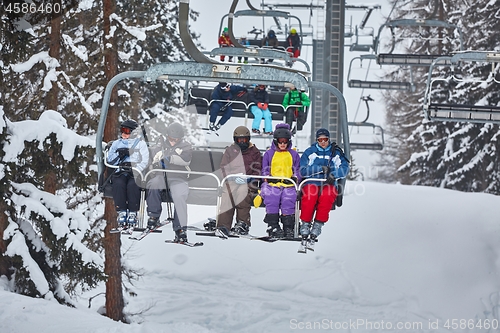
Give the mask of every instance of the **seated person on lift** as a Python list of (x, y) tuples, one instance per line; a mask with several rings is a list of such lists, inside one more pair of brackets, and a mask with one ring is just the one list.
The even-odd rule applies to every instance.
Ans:
[(297, 90), (295, 86), (292, 86), (289, 91), (285, 95), (283, 99), (282, 104), (285, 109), (285, 119), (287, 124), (292, 128), (293, 122), (296, 119), (297, 124), (292, 130), (292, 134), (294, 134), (298, 131), (302, 130), (305, 123), (307, 119), (307, 116), (304, 107), (310, 106), (310, 100), (308, 96), (305, 92)]
[[(290, 53), (293, 58), (298, 58), (300, 55), (301, 43), (300, 38), (295, 28), (290, 29), (290, 33), (287, 38), (286, 43), (287, 41), (287, 47), (286, 51)], [(293, 64), (294, 59), (291, 63), (287, 63), (287, 64), (290, 68)]]
[[(275, 49), (279, 47), (279, 42), (275, 33), (274, 30), (269, 30), (269, 31), (267, 35), (261, 42), (261, 47), (274, 48), (276, 48)], [(267, 63), (272, 63), (274, 59), (269, 59), (268, 58)], [(265, 59), (261, 59), (261, 64), (266, 63)]]
[[(186, 233), (188, 220), (187, 201), (189, 190), (187, 179), (188, 174), (184, 173), (176, 173), (172, 172), (167, 174), (162, 172), (155, 174), (154, 178), (150, 179), (147, 184), (148, 192), (146, 200), (147, 201), (148, 221), (148, 228), (153, 229), (161, 226), (160, 219), (162, 211), (162, 202), (161, 191), (165, 189), (169, 193), (174, 205), (173, 228), (175, 235), (175, 242), (188, 242)], [(190, 143), (184, 140), (184, 127), (179, 123), (176, 122), (169, 125), (166, 131), (167, 135), (166, 143), (162, 146), (160, 151), (154, 155), (153, 166), (169, 170), (190, 171), (189, 167), (192, 157), (192, 147)]]
[[(230, 119), (233, 113), (233, 110), (231, 105), (235, 99), (241, 97), (246, 93), (247, 89), (242, 86), (231, 85), (230, 83), (220, 82), (214, 89), (211, 96), (212, 102), (210, 106), (210, 120), (209, 129), (212, 131), (216, 131)], [(223, 111), (223, 114), (218, 123), (216, 125), (217, 116), (220, 111)]]
[(250, 101), (254, 103), (250, 106), (250, 110), (254, 116), (254, 119), (252, 125), (252, 133), (256, 134), (260, 134), (260, 124), (262, 119), (264, 119), (264, 135), (268, 135), (272, 134), (272, 115), (268, 108), (269, 100), (269, 95), (266, 89), (266, 85), (260, 84), (253, 89), (250, 93)]
[[(229, 28), (225, 27), (221, 36), (219, 36), (218, 41), (219, 47), (232, 47), (234, 46), (231, 40), (229, 34), (228, 29)], [(225, 58), (225, 55), (220, 55), (220, 61), (223, 62), (224, 62)], [(229, 62), (232, 62), (233, 56), (229, 56), (228, 59)]]
[(140, 179), (135, 179), (132, 167), (136, 168), (142, 172), (148, 164), (149, 160), (149, 151), (145, 142), (140, 139), (140, 137), (131, 138), (132, 132), (139, 126), (134, 120), (128, 119), (121, 123), (120, 131), (122, 135), (118, 140), (114, 141), (109, 150), (108, 159), (108, 164), (119, 166), (114, 173), (112, 179), (112, 194), (116, 209), (118, 213), (117, 219), (119, 227), (126, 228), (133, 228), (137, 222), (137, 215), (140, 205), (140, 186), (139, 188)]
[[(216, 235), (222, 238), (227, 238), (231, 231), (237, 234), (244, 235), (248, 234), (251, 223), (250, 212), (253, 200), (257, 193), (257, 185), (255, 180), (251, 178), (234, 176), (233, 178), (229, 178), (222, 189), (221, 202), (217, 219), (217, 224)], [(254, 144), (250, 142), (250, 132), (246, 126), (238, 126), (233, 133), (233, 138), (234, 142), (226, 149), (223, 155), (220, 166), (223, 177), (240, 174), (258, 176), (260, 172), (262, 164), (262, 156), (259, 150)], [(236, 212), (236, 223), (232, 229), (233, 219)]]

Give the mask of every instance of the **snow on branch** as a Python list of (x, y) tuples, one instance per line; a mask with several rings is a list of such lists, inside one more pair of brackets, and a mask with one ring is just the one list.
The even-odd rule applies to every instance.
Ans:
[(60, 66), (60, 65), (57, 59), (50, 57), (47, 51), (43, 51), (32, 56), (27, 61), (23, 63), (15, 64), (11, 65), (12, 70), (17, 73), (22, 73), (30, 71), (37, 63), (43, 62), (47, 68), (48, 72), (44, 79), (44, 83), (42, 89), (44, 91), (48, 91), (51, 89), (52, 85), (51, 81), (57, 81), (57, 75), (56, 68)]
[(41, 114), (39, 120), (28, 120), (16, 122), (11, 122), (7, 120), (7, 130), (9, 134), (9, 138), (10, 144), (5, 146), (5, 155), (3, 159), (6, 162), (14, 162), (24, 149), (24, 142), (39, 141), (39, 149), (43, 149), (43, 142), (51, 133), (55, 133), (58, 141), (62, 144), (62, 154), (65, 160), (69, 161), (73, 159), (76, 147), (95, 147), (95, 142), (89, 138), (81, 136), (67, 128), (67, 123), (60, 113), (52, 110), (48, 110)]
[(103, 260), (99, 255), (85, 247), (81, 242), (90, 226), (87, 220), (83, 214), (67, 209), (65, 202), (57, 196), (50, 193), (39, 190), (32, 184), (28, 183), (16, 184), (18, 183), (12, 183), (13, 188), (20, 194), (13, 194), (11, 198), (17, 207), (24, 207), (24, 214), (27, 219), (34, 214), (40, 216), (49, 223), (52, 231), (57, 239), (66, 238), (66, 249), (73, 249), (82, 255), (82, 260), (87, 263), (93, 263), (99, 266), (103, 265)]
[(116, 14), (112, 14), (109, 19), (117, 21), (122, 27), (125, 30), (130, 34), (139, 40), (144, 41), (146, 38), (146, 32), (149, 31), (155, 30), (163, 26), (162, 24), (157, 24), (142, 28), (138, 27), (127, 26), (126, 23), (121, 20)]

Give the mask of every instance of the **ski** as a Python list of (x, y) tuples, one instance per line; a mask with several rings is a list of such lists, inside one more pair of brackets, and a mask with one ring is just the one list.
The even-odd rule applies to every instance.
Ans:
[(307, 250), (314, 251), (315, 240), (311, 239), (308, 239), (306, 243), (306, 246)]
[(258, 237), (254, 237), (251, 239), (264, 241), (268, 242), (283, 241), (300, 241), (303, 239), (301, 238), (279, 238), (271, 236), (262, 236)]
[(168, 222), (163, 222), (159, 225), (153, 228), (145, 228), (143, 232), (140, 235), (136, 236), (130, 236), (129, 239), (140, 241), (151, 233), (157, 232), (158, 233), (162, 232), (161, 230), (157, 230), (160, 228), (169, 223), (171, 221), (166, 221)]
[(201, 236), (217, 237), (222, 239), (233, 238), (239, 238), (239, 236), (237, 235), (231, 234), (223, 236), (219, 235), (221, 234), (216, 234), (216, 231), (206, 231), (202, 232), (196, 232), (196, 235)]
[(183, 245), (191, 247), (197, 247), (205, 245), (202, 243), (204, 242), (198, 242), (194, 243), (188, 242), (177, 242), (173, 240), (165, 240), (166, 243), (176, 244)]
[(215, 135), (219, 136), (218, 132), (210, 129), (211, 128), (202, 127), (201, 129), (206, 131), (210, 133), (214, 133)]
[(118, 233), (122, 233), (124, 231), (129, 229), (127, 225), (127, 227), (121, 226), (119, 227), (110, 229), (109, 233), (112, 234)]
[(303, 254), (307, 253), (307, 248), (306, 243), (307, 245), (307, 240), (305, 239), (303, 240), (302, 240), (300, 244), (297, 252), (300, 253), (305, 253)]

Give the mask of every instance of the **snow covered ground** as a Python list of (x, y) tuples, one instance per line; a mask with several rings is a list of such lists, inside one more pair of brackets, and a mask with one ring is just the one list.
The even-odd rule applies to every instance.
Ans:
[[(206, 245), (196, 248), (164, 243), (165, 239), (174, 237), (168, 225), (161, 234), (152, 234), (139, 243), (123, 237), (123, 251), (127, 266), (143, 270), (144, 276), (130, 289), (136, 296), (128, 295), (126, 311), (133, 324), (116, 323), (96, 313), (104, 303), (104, 296), (96, 296), (88, 310), (89, 298), (104, 290), (103, 286), (80, 299), (81, 308), (72, 309), (44, 300), (28, 298), (0, 290), (0, 333), (37, 332), (41, 333), (80, 332), (274, 332), (315, 331), (354, 332), (496, 332), (499, 325), (500, 286), (499, 273), (500, 198), (492, 195), (463, 193), (443, 189), (364, 182), (348, 182), (348, 191), (342, 208), (332, 211), (330, 221), (324, 228), (315, 252), (297, 254), (298, 242), (267, 243), (248, 239), (222, 239), (189, 235), (190, 241), (203, 241)], [(206, 217), (216, 215), (213, 207), (191, 206), (190, 223), (201, 227)], [(251, 234), (264, 234), (263, 208), (251, 210), (254, 223)]]

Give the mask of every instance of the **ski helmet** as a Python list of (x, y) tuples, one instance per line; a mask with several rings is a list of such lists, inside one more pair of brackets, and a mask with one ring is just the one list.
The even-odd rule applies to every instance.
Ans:
[(275, 35), (275, 31), (273, 30), (269, 30), (268, 35), (269, 38), (273, 38), (277, 35)]
[(287, 149), (291, 147), (292, 142), (291, 141), (291, 136), (290, 127), (287, 123), (283, 123), (281, 124), (277, 124), (273, 136), (274, 139), (273, 142), (277, 149), (278, 147), (278, 139), (283, 138), (288, 139), (289, 141), (287, 147)]
[(184, 137), (184, 130), (183, 126), (179, 123), (178, 122), (174, 122), (168, 126), (166, 132), (169, 137), (179, 139)]
[(137, 122), (131, 119), (128, 119), (124, 121), (119, 125), (123, 128), (128, 128), (132, 130), (132, 131), (136, 129), (139, 126)]
[(296, 34), (297, 32), (295, 28), (292, 28), (290, 31), (291, 34)]
[(327, 129), (323, 128), (321, 128), (316, 131), (316, 139), (317, 139), (321, 136), (325, 136), (329, 138), (330, 138), (330, 133)]
[(225, 88), (230, 87), (231, 84), (229, 83), (223, 82), (219, 82), (219, 85), (221, 89), (227, 89)]
[[(244, 126), (238, 126), (234, 131), (233, 136), (234, 142), (239, 146), (242, 151), (244, 151), (249, 148), (250, 144), (250, 132), (248, 128)], [(247, 140), (237, 140), (242, 138)]]

